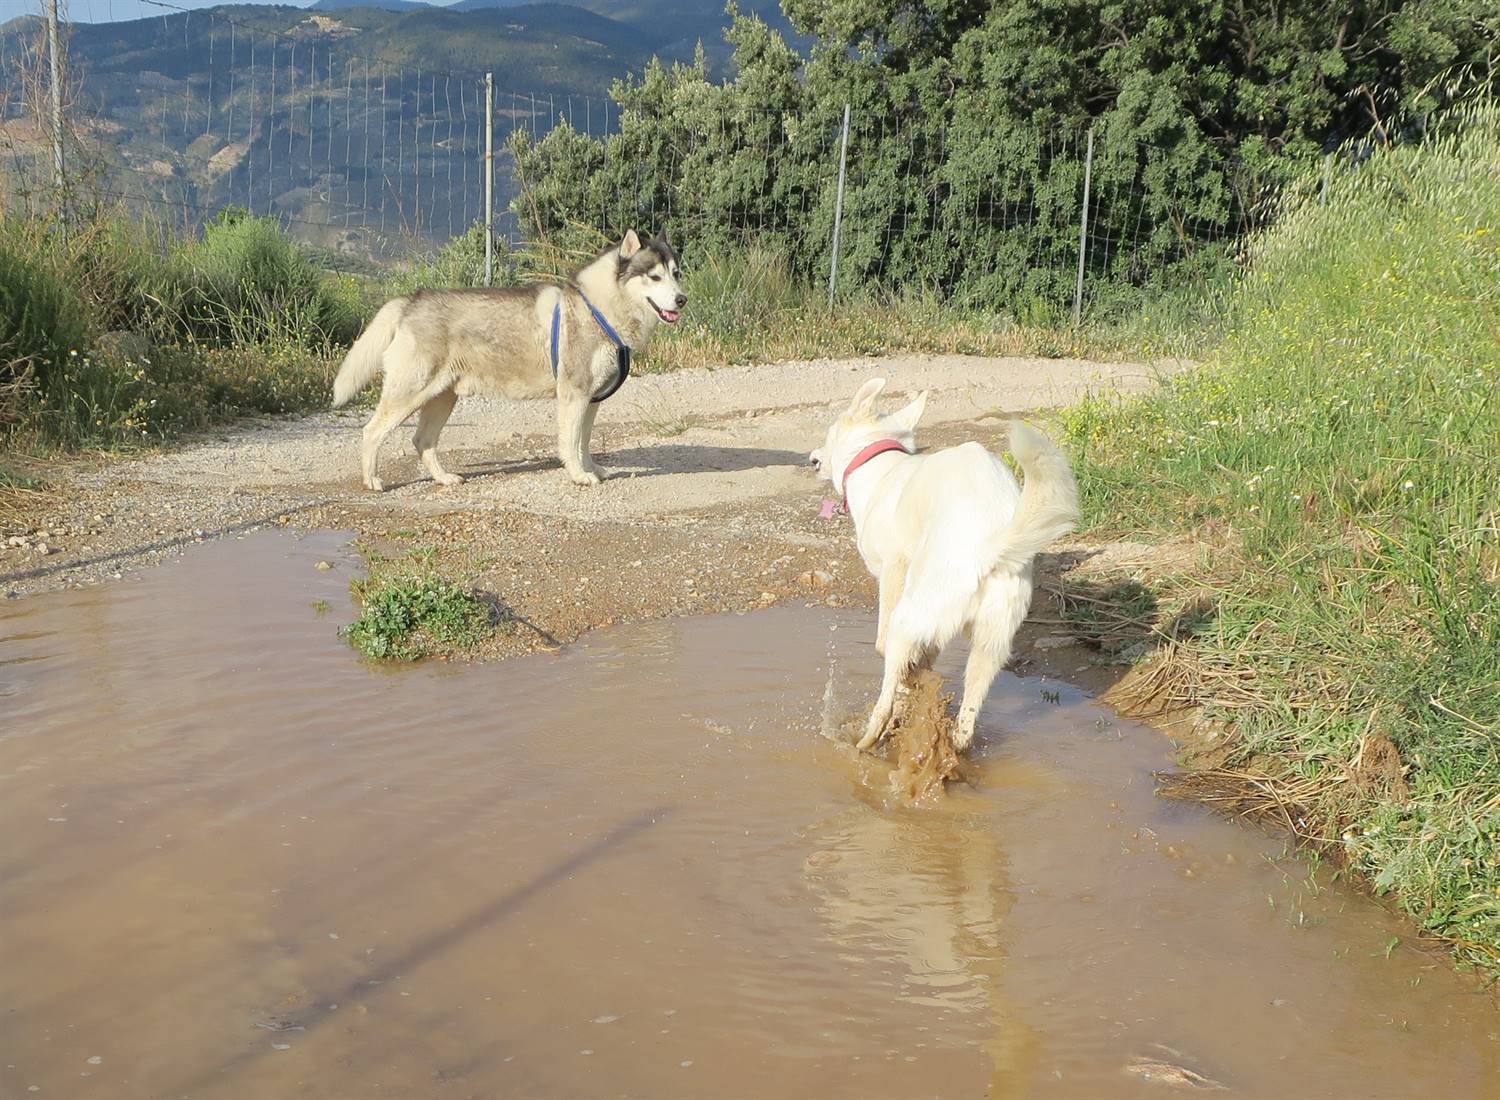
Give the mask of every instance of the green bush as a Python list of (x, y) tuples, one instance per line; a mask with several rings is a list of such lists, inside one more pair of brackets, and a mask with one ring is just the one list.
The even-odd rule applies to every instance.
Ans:
[(364, 319), (364, 303), (352, 285), (337, 282), (316, 267), (305, 252), (283, 232), (274, 219), (251, 217), (231, 208), (205, 229), (200, 239), (180, 243), (169, 255), (172, 302), (169, 309), (184, 336), (195, 341), (225, 345), (294, 343), (305, 347), (350, 342), (357, 336)]
[(239, 218), (231, 213), (202, 235), (164, 252), (161, 233), (120, 216), (72, 226), (64, 238), (43, 222), (12, 218), (0, 220), (0, 429), (10, 446), (23, 439), (30, 449), (106, 447), (154, 442), (245, 413), (295, 412), (326, 403), (335, 354), (332, 342), (351, 339), (359, 328), (366, 303), (351, 284), (337, 282), (318, 270), (273, 223)]
[(92, 224), (74, 225), (63, 245), (65, 270), (80, 298), (87, 304), (91, 329), (97, 334), (128, 332), (147, 334), (161, 342), (170, 342), (178, 335), (175, 312), (180, 292), (162, 244), (168, 233), (163, 227), (119, 213), (107, 214)]

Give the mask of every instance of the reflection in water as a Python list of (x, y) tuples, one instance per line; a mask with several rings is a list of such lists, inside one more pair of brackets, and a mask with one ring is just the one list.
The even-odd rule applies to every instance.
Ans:
[(335, 538), (265, 535), (208, 546), (137, 582), (0, 605), (0, 1095), (232, 1098), (331, 1097), (1009, 1097), (1120, 1100), (1161, 1095), (1164, 1086), (1128, 1070), (1164, 1050), (1245, 1098), (1489, 1096), (1497, 1068), (1494, 1009), (1439, 961), (1386, 943), (1407, 931), (1378, 908), (1272, 858), (1278, 843), (1151, 795), (1167, 747), (1154, 732), (1114, 722), (1076, 693), (1002, 676), (990, 698), (972, 779), (935, 809), (892, 809), (882, 794), (889, 768), (820, 737), (827, 712), (862, 714), (879, 672), (863, 614), (789, 609), (614, 629), (566, 652), (496, 665), (373, 669), (335, 639), (353, 570)]
[[(920, 810), (884, 808), (858, 803), (809, 832), (818, 847), (803, 864), (831, 938), (853, 957), (887, 958), (898, 975), (894, 996), (950, 1014), (967, 1014), (979, 1030), (993, 1033), (984, 1045), (993, 1067), (987, 1097), (1021, 1097), (1032, 1074), (1033, 1040), (1026, 1025), (1007, 1002), (1004, 983), (1003, 924), (1015, 897), (1003, 878), (1004, 857), (982, 817), (960, 808), (967, 795), (960, 791), (947, 804)], [(861, 777), (878, 785), (886, 775), (886, 767), (856, 762)], [(918, 1034), (904, 1043), (913, 1053), (930, 1044)]]

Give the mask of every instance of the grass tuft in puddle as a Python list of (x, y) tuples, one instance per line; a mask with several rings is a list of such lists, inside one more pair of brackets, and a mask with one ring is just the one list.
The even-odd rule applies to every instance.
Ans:
[(391, 567), (375, 566), (368, 577), (351, 582), (351, 589), (362, 606), (359, 618), (339, 632), (362, 655), (375, 660), (413, 661), (432, 656), (451, 657), (471, 651), (492, 636), (497, 620), (490, 602), (427, 568), (408, 564)]

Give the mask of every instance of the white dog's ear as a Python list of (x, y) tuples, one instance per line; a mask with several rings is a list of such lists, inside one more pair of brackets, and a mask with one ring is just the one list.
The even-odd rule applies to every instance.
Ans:
[(885, 378), (876, 378), (868, 381), (861, 386), (854, 396), (849, 407), (849, 412), (853, 414), (866, 413), (870, 412), (874, 402), (885, 386)]
[(635, 229), (629, 229), (624, 236), (619, 247), (619, 254), (622, 259), (629, 259), (642, 248), (639, 237)]
[(925, 390), (919, 393), (915, 399), (901, 409), (891, 414), (889, 418), (905, 431), (913, 431), (922, 415), (930, 392)]

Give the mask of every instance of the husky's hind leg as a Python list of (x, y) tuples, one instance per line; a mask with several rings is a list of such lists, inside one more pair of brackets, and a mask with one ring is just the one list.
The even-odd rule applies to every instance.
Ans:
[(363, 429), (361, 459), (364, 484), (373, 491), (383, 491), (383, 484), (376, 474), (379, 448), (388, 434), (429, 401), (451, 386), (434, 381), (438, 365), (420, 352), (412, 335), (403, 331), (398, 333), (386, 351), (383, 359), (385, 372), (380, 400), (374, 413)]
[(457, 395), (451, 388), (431, 398), (421, 407), (416, 428), (413, 437), (413, 444), (422, 463), (434, 480), (441, 485), (450, 487), (462, 484), (464, 480), (462, 476), (446, 471), (439, 462), (436, 452), (437, 440), (456, 403)]
[(421, 396), (383, 394), (375, 412), (363, 429), (362, 438), (361, 459), (363, 482), (368, 489), (379, 492), (384, 490), (383, 482), (376, 475), (379, 448), (387, 435), (409, 417), (424, 402)]
[(435, 386), (406, 389), (401, 386), (401, 378), (394, 379), (387, 371), (386, 384), (381, 390), (380, 401), (367, 425), (360, 449), (360, 467), (365, 475), (365, 487), (379, 492), (387, 486), (375, 475), (375, 463), (380, 456), (380, 445), (406, 419), (441, 393)]

